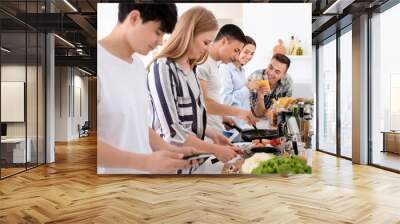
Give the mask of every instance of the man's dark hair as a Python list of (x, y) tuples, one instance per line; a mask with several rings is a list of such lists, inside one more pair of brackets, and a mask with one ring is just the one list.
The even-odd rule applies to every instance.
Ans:
[(289, 69), (291, 61), (290, 60), (287, 56), (283, 54), (278, 53), (276, 54), (271, 58), (274, 59), (280, 62), (281, 63), (286, 64), (287, 68), (286, 67), (286, 71)]
[(256, 43), (254, 39), (249, 36), (245, 36), (246, 40), (245, 46), (246, 45), (250, 44), (256, 46)]
[(118, 19), (120, 23), (124, 23), (123, 22), (131, 11), (135, 10), (139, 11), (142, 19), (143, 23), (150, 21), (155, 21), (160, 22), (161, 26), (161, 30), (165, 33), (172, 33), (173, 30), (177, 21), (177, 8), (174, 3), (162, 4), (152, 4), (130, 3), (119, 3)]
[(218, 41), (222, 39), (224, 37), (232, 38), (241, 42), (245, 44), (246, 43), (246, 39), (244, 34), (242, 30), (237, 26), (233, 24), (227, 24), (223, 26), (222, 26), (219, 31), (214, 41)]

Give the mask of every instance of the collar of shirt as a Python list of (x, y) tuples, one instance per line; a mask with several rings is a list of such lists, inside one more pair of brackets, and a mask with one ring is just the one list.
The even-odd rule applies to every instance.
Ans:
[(231, 63), (228, 64), (229, 68), (238, 72), (243, 72), (243, 70), (244, 70), (242, 66), (239, 68), (237, 68), (235, 64), (231, 62)]
[(217, 61), (213, 58), (212, 58), (210, 54), (207, 59), (211, 65), (212, 64), (215, 65), (217, 68), (219, 65), (222, 61)]
[[(187, 76), (188, 75), (186, 71), (185, 73), (185, 71), (180, 64), (175, 61), (172, 60), (174, 65), (175, 65), (177, 69), (179, 69), (182, 73), (183, 75)], [(192, 72), (194, 71), (189, 71)]]
[(181, 70), (181, 71), (184, 75), (185, 73), (182, 67), (179, 63), (175, 62), (172, 63), (176, 66), (177, 69)]

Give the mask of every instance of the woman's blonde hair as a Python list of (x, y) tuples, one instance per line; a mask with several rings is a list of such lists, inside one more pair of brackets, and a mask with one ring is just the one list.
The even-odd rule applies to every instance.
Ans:
[[(212, 12), (208, 10), (203, 7), (194, 7), (183, 13), (179, 19), (171, 35), (163, 48), (159, 54), (154, 58), (150, 64), (160, 58), (164, 57), (175, 60), (180, 58), (185, 55), (188, 51), (194, 39), (198, 34), (209, 31), (218, 30), (218, 24), (216, 19)], [(208, 55), (207, 51), (203, 56), (196, 60), (189, 61), (190, 66), (193, 67), (196, 65), (204, 63)]]

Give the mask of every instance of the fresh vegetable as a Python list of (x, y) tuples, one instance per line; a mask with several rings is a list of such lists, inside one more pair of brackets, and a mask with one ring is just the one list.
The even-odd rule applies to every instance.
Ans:
[(271, 140), (267, 139), (261, 139), (261, 142), (260, 139), (256, 139), (252, 140), (252, 143), (254, 147), (264, 147), (269, 145), (269, 144), (273, 146), (274, 147), (280, 146), (281, 142), (279, 138), (275, 138)]
[(280, 145), (281, 143), (280, 139), (279, 138), (275, 138), (271, 140), (270, 139), (270, 144), (275, 147)]
[(261, 162), (270, 160), (270, 159), (275, 157), (276, 156), (270, 153), (256, 153), (251, 157), (245, 160), (242, 166), (241, 167), (241, 172), (245, 174), (247, 174), (251, 173), (252, 170), (258, 166)]
[(305, 160), (296, 156), (280, 156), (264, 161), (262, 161), (256, 168), (252, 170), (251, 174), (271, 174), (278, 173), (282, 175), (287, 175), (290, 173), (299, 174), (306, 173), (310, 174), (312, 172), (312, 168), (311, 167), (307, 165)]

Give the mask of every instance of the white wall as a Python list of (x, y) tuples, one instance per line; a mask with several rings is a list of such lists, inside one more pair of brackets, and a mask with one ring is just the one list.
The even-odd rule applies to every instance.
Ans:
[[(7, 65), (1, 65), (1, 80), (7, 82), (7, 81), (14, 82), (12, 81), (22, 82), (26, 82), (26, 73), (28, 78), (29, 84), (35, 86), (37, 82), (31, 77), (36, 76), (36, 67), (30, 66), (25, 67), (25, 66), (14, 64), (16, 65), (11, 64)], [(29, 107), (31, 103), (34, 102), (29, 109), (27, 108), (28, 132), (28, 138), (34, 130), (36, 136), (36, 118), (37, 120), (36, 111), (36, 87), (34, 88), (27, 88), (27, 104)], [(7, 137), (25, 137), (25, 127), (27, 122), (7, 122)], [(7, 110), (7, 108), (1, 108), (1, 110)], [(1, 98), (6, 97), (5, 95)], [(24, 110), (24, 108), (21, 109)]]
[(239, 26), (240, 27), (242, 27), (243, 5), (245, 4), (239, 3), (179, 3), (177, 4), (178, 12), (178, 16), (180, 16), (186, 11), (191, 8), (195, 6), (201, 6), (206, 8), (212, 12), (215, 16), (217, 19), (220, 26), (222, 26), (226, 24), (227, 23), (232, 23)]
[(118, 3), (98, 3), (97, 6), (97, 40), (99, 40), (103, 38), (109, 34), (117, 23), (118, 21)]
[(256, 52), (254, 58), (245, 67), (248, 72), (252, 72), (257, 69), (265, 68), (269, 62), (272, 55), (273, 48), (277, 43), (277, 39), (282, 39), (287, 49), (288, 45), (291, 36), (294, 36), (302, 42), (301, 46), (303, 47), (305, 56), (297, 57), (291, 57), (291, 65), (288, 71), (294, 82), (294, 87), (293, 94), (296, 96), (304, 96), (313, 97), (312, 84), (312, 48), (311, 43), (312, 39), (311, 20), (311, 4), (272, 4), (259, 3), (255, 4), (244, 4), (243, 9), (243, 29), (246, 35), (253, 37), (257, 44)]
[[(44, 163), (44, 127), (45, 123), (44, 118), (44, 91), (42, 68), (35, 66), (16, 64), (5, 64), (1, 66), (1, 81), (18, 82), (24, 82), (26, 85), (26, 108), (23, 104), (21, 108), (7, 108), (3, 106), (1, 109), (3, 112), (9, 110), (20, 110), (19, 112), (24, 114), (26, 111), (27, 120), (22, 122), (7, 122), (7, 138), (24, 138), (25, 134), (30, 141), (32, 161), (36, 161), (37, 153), (39, 153), (39, 163)], [(2, 98), (7, 98), (7, 95), (2, 95)], [(17, 111), (8, 111), (12, 113), (17, 113)]]
[[(85, 121), (88, 121), (88, 77), (86, 76), (81, 76), (82, 73), (75, 74), (77, 70), (75, 70), (74, 82), (75, 90), (74, 94), (76, 95), (74, 96), (75, 102), (75, 107), (74, 105), (75, 112), (72, 121), (72, 135), (74, 138), (79, 137), (78, 129), (77, 128), (78, 124), (83, 125)], [(80, 90), (80, 98), (79, 100), (79, 95), (78, 90)], [(80, 114), (79, 107), (81, 107), (81, 112)], [(80, 100), (81, 102), (78, 101)]]
[[(2, 65), (1, 68), (1, 80), (4, 81), (18, 81), (25, 82), (26, 67), (21, 65)], [(7, 123), (7, 137), (11, 137), (11, 138), (15, 137), (19, 138), (20, 137), (25, 137), (25, 131), (26, 123), (24, 122), (10, 122), (12, 123)], [(1, 110), (5, 110), (7, 108), (1, 108)], [(28, 70), (30, 70), (29, 68), (28, 66)]]
[[(88, 80), (87, 76), (82, 76), (83, 74), (79, 70), (68, 67), (56, 67), (55, 100), (55, 121), (56, 125), (55, 130), (55, 141), (67, 141), (79, 138), (78, 137), (78, 124), (83, 125), (88, 119)], [(82, 117), (79, 111), (78, 104), (82, 106)], [(79, 88), (81, 97), (77, 97)]]
[(69, 88), (70, 78), (69, 74), (70, 72), (68, 67), (56, 67), (55, 70), (55, 141), (69, 141), (69, 125), (68, 121), (69, 115), (69, 94), (68, 96)]

